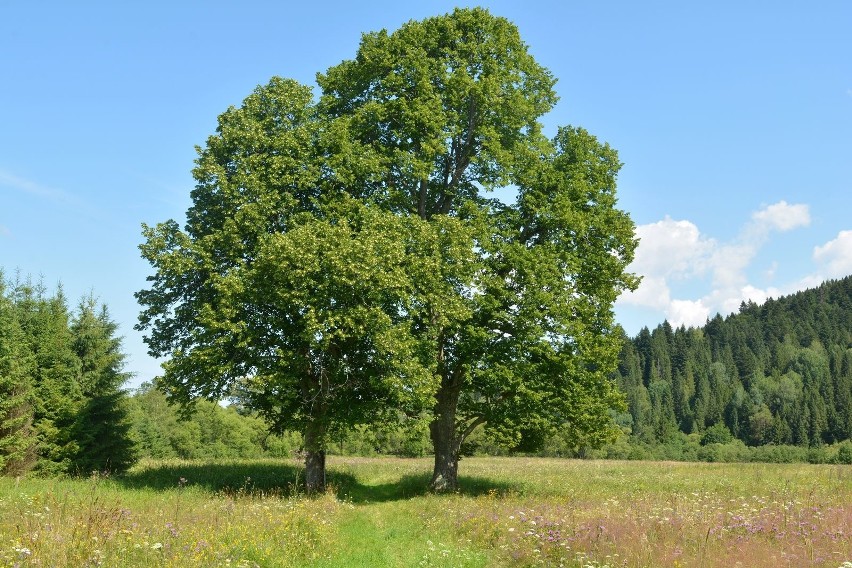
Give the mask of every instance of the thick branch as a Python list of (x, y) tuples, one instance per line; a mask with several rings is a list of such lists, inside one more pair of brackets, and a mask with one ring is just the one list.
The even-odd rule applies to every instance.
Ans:
[(452, 170), (452, 177), (446, 181), (439, 209), (442, 214), (448, 214), (452, 206), (453, 198), (457, 193), (457, 189), (465, 172), (469, 166), (475, 149), (475, 134), (477, 126), (476, 113), (476, 100), (472, 97), (468, 109), (468, 120), (467, 131), (463, 142), (459, 142), (454, 138), (450, 160), (446, 162), (445, 175), (445, 181), (449, 176), (448, 170), (453, 162), (455, 166)]
[(422, 220), (427, 220), (426, 200), (428, 195), (428, 179), (426, 178), (421, 179), (419, 184), (418, 205), (418, 214)]
[(486, 418), (483, 416), (479, 416), (469, 424), (468, 424), (458, 437), (458, 441), (459, 445), (479, 426), (487, 422)]

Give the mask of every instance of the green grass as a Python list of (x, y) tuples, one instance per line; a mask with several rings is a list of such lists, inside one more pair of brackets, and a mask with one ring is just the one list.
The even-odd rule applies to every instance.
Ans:
[(430, 459), (329, 458), (329, 493), (309, 499), (298, 492), (302, 469), (292, 461), (145, 462), (123, 477), (74, 480), (0, 479), (0, 566), (272, 566), (369, 567), (450, 566), (469, 567), (518, 566), (612, 567), (821, 566), (837, 568), (852, 560), (852, 466), (590, 461), (514, 458), (470, 458), (462, 461), (462, 492), (438, 497), (427, 493)]

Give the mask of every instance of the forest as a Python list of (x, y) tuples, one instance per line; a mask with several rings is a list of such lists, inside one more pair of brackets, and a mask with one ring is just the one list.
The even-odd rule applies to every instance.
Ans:
[(629, 416), (622, 416), (620, 421), (634, 442), (641, 444), (674, 444), (685, 435), (699, 436), (704, 445), (739, 441), (750, 447), (794, 446), (815, 448), (852, 439), (852, 276), (824, 283), (820, 287), (777, 299), (770, 299), (763, 304), (743, 303), (738, 313), (725, 318), (717, 315), (699, 329), (672, 328), (666, 321), (653, 330), (643, 329), (634, 339), (625, 336), (615, 379), (628, 401)]

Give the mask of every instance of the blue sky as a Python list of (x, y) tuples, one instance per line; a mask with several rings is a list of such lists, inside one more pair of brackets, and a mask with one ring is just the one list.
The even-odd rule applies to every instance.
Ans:
[[(566, 124), (582, 126), (617, 149), (624, 164), (619, 180), (620, 206), (631, 214), (642, 240), (633, 269), (645, 277), (639, 290), (620, 299), (615, 313), (630, 335), (664, 321), (697, 326), (717, 312), (730, 313), (746, 298), (758, 302), (852, 273), (852, 3), (839, 0), (807, 3), (778, 0), (743, 2), (484, 2), (480, 4), (515, 23), (537, 60), (555, 73), (560, 103), (544, 120), (549, 133)], [(354, 55), (361, 32), (396, 28), (405, 21), (444, 13), (461, 4), (442, 2), (138, 2), (64, 2), (4, 0), (0, 4), (0, 265), (10, 277), (16, 270), (42, 280), (52, 290), (60, 281), (72, 303), (91, 291), (108, 305), (123, 334), (134, 385), (157, 375), (160, 365), (148, 357), (140, 334), (132, 330), (139, 310), (133, 297), (151, 270), (138, 254), (141, 224), (182, 218), (189, 205), (195, 149), (214, 131), (218, 115), (275, 74), (313, 85), (315, 73)]]

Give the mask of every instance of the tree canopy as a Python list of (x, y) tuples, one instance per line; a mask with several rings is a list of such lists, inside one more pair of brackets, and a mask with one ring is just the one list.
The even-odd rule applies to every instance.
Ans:
[[(364, 34), (356, 56), (317, 76), (322, 95), (314, 102), (310, 88), (276, 77), (220, 117), (217, 132), (198, 153), (192, 204), (183, 230), (174, 220), (144, 229), (143, 254), (155, 268), (150, 287), (137, 294), (144, 309), (139, 320), (152, 354), (170, 357), (160, 384), (173, 398), (186, 404), (199, 397), (218, 398), (235, 390), (278, 428), (295, 428), (304, 432), (309, 488), (321, 487), (324, 444), (330, 431), (366, 422), (387, 420), (391, 410), (428, 418), (436, 456), (433, 489), (455, 489), (461, 444), (481, 424), (509, 445), (532, 445), (555, 426), (567, 424), (581, 436), (607, 438), (610, 408), (623, 404), (608, 376), (616, 362), (619, 345), (611, 307), (618, 294), (636, 283), (626, 271), (635, 247), (632, 221), (616, 207), (615, 180), (620, 165), (615, 151), (580, 128), (564, 127), (549, 141), (538, 119), (555, 105), (554, 78), (534, 60), (513, 24), (482, 9), (459, 9), (444, 16), (409, 22), (396, 31)], [(515, 203), (502, 202), (488, 193), (498, 187), (516, 191)]]

